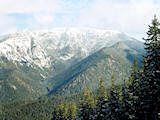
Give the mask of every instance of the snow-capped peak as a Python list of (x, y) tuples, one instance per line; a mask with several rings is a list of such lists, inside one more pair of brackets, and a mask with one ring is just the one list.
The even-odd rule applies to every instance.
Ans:
[(123, 41), (122, 37), (120, 37), (125, 35), (119, 32), (120, 31), (107, 30), (103, 30), (87, 28), (55, 28), (51, 30), (35, 31), (34, 32), (28, 31), (24, 31), (9, 35), (3, 42), (0, 42), (0, 56), (4, 56), (8, 58), (9, 60), (18, 61), (18, 62), (27, 64), (32, 65), (32, 64), (37, 65), (42, 68), (45, 67), (49, 67), (57, 61), (68, 61), (72, 59), (83, 58), (106, 46), (109, 46), (119, 41)]

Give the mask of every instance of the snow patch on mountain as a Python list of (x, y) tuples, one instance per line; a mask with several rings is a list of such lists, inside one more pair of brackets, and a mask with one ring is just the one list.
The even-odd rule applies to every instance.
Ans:
[[(3, 39), (1, 39), (0, 46), (0, 56), (4, 56), (8, 58), (10, 60), (17, 61), (23, 64), (33, 65), (37, 65), (41, 68), (45, 67), (48, 68), (56, 62), (54, 61), (68, 61), (72, 59), (73, 58), (84, 58), (93, 53), (104, 47), (113, 45), (115, 43), (119, 41), (123, 41), (125, 36), (124, 34), (117, 31), (107, 30), (92, 29), (86, 28), (54, 28), (54, 29), (47, 31), (49, 30), (43, 31), (36, 31), (32, 32), (28, 31), (24, 31), (9, 35)], [(132, 40), (129, 36), (127, 39)]]

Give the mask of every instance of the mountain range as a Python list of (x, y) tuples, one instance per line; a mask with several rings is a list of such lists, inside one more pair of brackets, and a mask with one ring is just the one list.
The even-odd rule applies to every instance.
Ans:
[(24, 31), (13, 34), (7, 35), (0, 37), (0, 96), (1, 94), (0, 102), (10, 101), (17, 100), (21, 100), (32, 99), (47, 95), (58, 94), (71, 94), (80, 92), (84, 86), (87, 86), (94, 90), (98, 87), (97, 84), (101, 78), (105, 80), (107, 86), (110, 86), (111, 80), (111, 75), (114, 74), (117, 80), (117, 83), (121, 82), (128, 77), (130, 73), (130, 69), (134, 58), (137, 58), (140, 64), (140, 62), (144, 53), (144, 47), (142, 42), (128, 36), (123, 33), (116, 31), (107, 30), (103, 30), (84, 28), (56, 28), (49, 31), (40, 31), (36, 32)]

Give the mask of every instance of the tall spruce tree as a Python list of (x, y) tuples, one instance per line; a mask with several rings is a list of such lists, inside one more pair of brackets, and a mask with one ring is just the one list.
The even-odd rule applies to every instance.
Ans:
[(106, 119), (113, 120), (119, 120), (119, 117), (121, 113), (120, 112), (119, 96), (119, 94), (116, 87), (115, 82), (115, 78), (113, 74), (111, 78), (112, 80), (112, 85), (110, 91), (110, 96), (108, 100), (108, 111), (107, 109), (108, 114)]
[(139, 74), (137, 61), (135, 58), (134, 61), (132, 68), (131, 76), (129, 78), (129, 86), (128, 84), (129, 88), (129, 91), (131, 95), (131, 96), (136, 97), (138, 97), (137, 94), (138, 96), (137, 91), (138, 93), (139, 81)]
[(69, 118), (67, 119), (72, 120), (76, 120), (77, 112), (77, 108), (75, 103), (71, 102), (69, 104)]
[(139, 106), (140, 102), (139, 98), (140, 94), (139, 92), (140, 86), (139, 80), (140, 78), (140, 74), (138, 68), (138, 64), (136, 59), (134, 59), (133, 68), (132, 66), (132, 71), (130, 79), (131, 79), (131, 85), (130, 83), (128, 89), (130, 90), (128, 91), (129, 95), (130, 105), (130, 115), (134, 117), (137, 117), (136, 113), (137, 114), (139, 114), (139, 111), (138, 111), (140, 104)]
[(95, 116), (95, 103), (93, 93), (94, 92), (90, 91), (90, 89), (86, 87), (84, 87), (83, 91), (82, 100), (80, 101), (79, 108), (79, 119), (84, 120), (93, 120)]
[(129, 81), (127, 85), (125, 81), (124, 80), (124, 84), (122, 88), (122, 110), (124, 114), (122, 116), (123, 119), (129, 120), (138, 119), (137, 115), (136, 114), (137, 111), (138, 113), (137, 109), (138, 111), (139, 95), (139, 73), (137, 61), (135, 58), (134, 61), (132, 68), (131, 76), (129, 77)]
[(65, 103), (61, 103), (58, 107), (57, 105), (56, 115), (56, 119), (59, 120), (68, 120), (69, 114), (68, 110), (69, 112), (69, 106), (68, 102), (63, 102)]
[(158, 119), (158, 115), (160, 100), (160, 24), (155, 15), (151, 25), (149, 25), (149, 29), (147, 33), (148, 36), (147, 39), (143, 39), (145, 40), (145, 46), (146, 54), (144, 58), (144, 75), (145, 77), (143, 79), (143, 88), (141, 92), (142, 92), (143, 96), (141, 99), (142, 99), (142, 108), (144, 112), (143, 114), (144, 114), (146, 120), (154, 120)]
[(134, 119), (134, 117), (132, 109), (132, 105), (131, 98), (130, 98), (128, 86), (124, 84), (122, 87), (122, 94), (121, 92), (122, 97), (121, 100), (122, 98), (121, 102), (122, 100), (121, 105), (122, 112), (121, 119), (119, 120), (130, 120)]
[(107, 95), (106, 86), (103, 79), (101, 79), (100, 82), (98, 92), (97, 106), (96, 111), (96, 119), (99, 120), (105, 120), (107, 115), (107, 111), (108, 105), (107, 100), (108, 102)]

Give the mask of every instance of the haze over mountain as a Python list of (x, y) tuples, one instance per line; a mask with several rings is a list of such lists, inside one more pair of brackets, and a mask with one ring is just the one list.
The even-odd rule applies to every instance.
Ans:
[[(0, 94), (3, 94), (4, 96), (0, 101), (13, 100), (17, 99), (17, 95), (23, 95), (22, 99), (26, 99), (30, 98), (39, 97), (48, 94), (48, 89), (50, 93), (61, 91), (62, 87), (66, 89), (66, 93), (70, 93), (71, 90), (69, 86), (73, 86), (73, 83), (79, 79), (80, 84), (76, 82), (76, 86), (74, 91), (81, 91), (76, 87), (79, 86), (88, 85), (94, 89), (94, 81), (107, 76), (109, 81), (110, 77), (108, 74), (110, 74), (114, 71), (120, 71), (123, 73), (116, 77), (125, 78), (128, 74), (128, 70), (123, 66), (130, 66), (134, 58), (140, 58), (143, 53), (143, 43), (120, 32), (116, 31), (107, 30), (103, 30), (84, 28), (57, 28), (50, 31), (41, 31), (35, 32), (25, 31), (1, 37), (0, 44), (0, 64), (0, 73), (4, 75), (0, 79), (1, 80), (0, 85)], [(95, 77), (91, 83), (90, 80), (91, 78), (87, 79), (88, 76)], [(96, 77), (94, 76), (96, 72), (103, 73)], [(10, 98), (12, 92), (14, 92), (14, 97), (11, 99)], [(7, 87), (8, 92), (4, 91)], [(83, 81), (88, 84), (83, 84), (82, 80)], [(106, 70), (108, 73), (106, 74)], [(28, 91), (30, 92), (23, 92)]]

